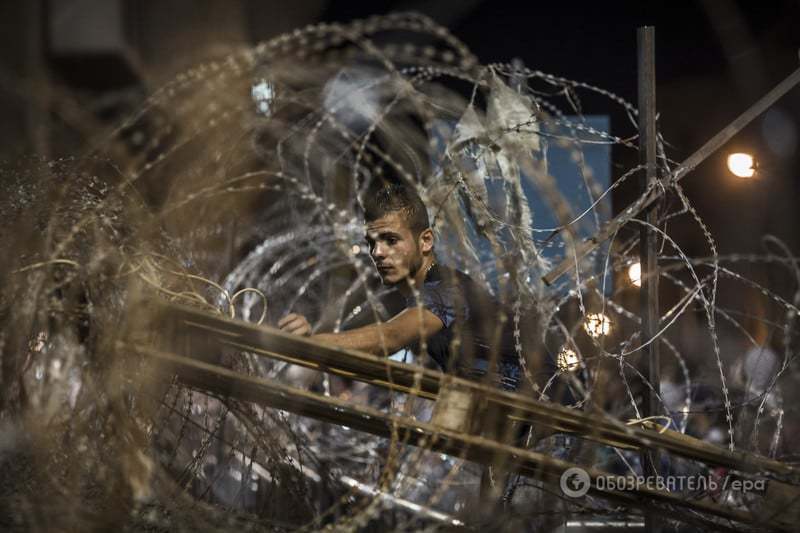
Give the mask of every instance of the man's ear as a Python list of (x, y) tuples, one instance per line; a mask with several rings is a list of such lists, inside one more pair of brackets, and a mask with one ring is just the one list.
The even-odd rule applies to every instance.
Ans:
[(434, 236), (433, 232), (431, 228), (427, 228), (420, 234), (419, 238), (419, 242), (420, 250), (424, 253), (430, 252), (432, 250), (434, 241)]

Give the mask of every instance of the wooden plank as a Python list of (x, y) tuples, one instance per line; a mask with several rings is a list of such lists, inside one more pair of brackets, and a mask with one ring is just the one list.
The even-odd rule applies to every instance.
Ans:
[(344, 372), (353, 379), (430, 399), (436, 399), (440, 386), (450, 386), (469, 391), (494, 408), (499, 409), (509, 418), (576, 435), (608, 445), (638, 449), (657, 448), (688, 458), (749, 473), (776, 476), (800, 485), (800, 469), (773, 459), (740, 451), (731, 451), (674, 431), (661, 432), (627, 425), (600, 411), (585, 412), (538, 400), (414, 365), (408, 365), (362, 352), (335, 347), (304, 337), (288, 334), (276, 329), (213, 315), (199, 309), (172, 304), (152, 303), (146, 309), (149, 317), (159, 325), (142, 323), (145, 332), (128, 334), (128, 345), (139, 350), (136, 338), (145, 338), (150, 345), (153, 328), (162, 328), (178, 336), (204, 335), (203, 343), (210, 340), (260, 355), (293, 361), (321, 371)]
[[(147, 348), (137, 348), (136, 352), (159, 363), (150, 370), (165, 380), (171, 380), (174, 373), (186, 385), (224, 396), (252, 402), (347, 427), (385, 438), (395, 438), (402, 443), (421, 447), (484, 464), (497, 464), (499, 456), (504, 458), (504, 468), (554, 484), (558, 483), (563, 472), (577, 465), (525, 449), (515, 447), (486, 438), (460, 433), (407, 417), (389, 414), (369, 407), (354, 405), (342, 400), (323, 396), (268, 380), (241, 375), (228, 369), (189, 358)], [(728, 508), (710, 501), (684, 499), (675, 494), (643, 486), (627, 491), (606, 490), (592, 483), (589, 494), (617, 503), (718, 530), (738, 531), (734, 524), (729, 525), (693, 514), (700, 513), (744, 524), (766, 525), (777, 531), (791, 531), (793, 527), (776, 520), (766, 523), (762, 517), (744, 511)], [(582, 467), (593, 480), (610, 474), (596, 469)], [(676, 509), (693, 512), (676, 516)], [(119, 349), (130, 350), (130, 345), (118, 344)]]

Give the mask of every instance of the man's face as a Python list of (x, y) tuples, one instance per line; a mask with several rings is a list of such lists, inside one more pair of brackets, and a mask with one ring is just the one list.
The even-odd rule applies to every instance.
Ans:
[(384, 285), (394, 285), (408, 278), (413, 278), (421, 267), (423, 258), (418, 240), (409, 227), (407, 221), (400, 212), (390, 212), (386, 216), (366, 224), (366, 239), (369, 245), (370, 253)]

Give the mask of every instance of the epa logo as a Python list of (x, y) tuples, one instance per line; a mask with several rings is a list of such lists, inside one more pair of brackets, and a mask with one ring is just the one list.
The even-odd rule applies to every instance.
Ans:
[(584, 496), (590, 488), (591, 480), (588, 473), (580, 467), (571, 467), (563, 472), (560, 479), (560, 488), (565, 495), (571, 498), (578, 498)]

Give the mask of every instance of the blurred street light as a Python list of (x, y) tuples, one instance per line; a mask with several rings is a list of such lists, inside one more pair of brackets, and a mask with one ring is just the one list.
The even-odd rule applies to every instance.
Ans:
[(609, 318), (605, 315), (601, 313), (590, 313), (586, 315), (586, 320), (583, 326), (585, 330), (591, 337), (596, 338), (606, 335), (611, 331), (611, 323)]
[(579, 367), (579, 359), (575, 351), (565, 345), (562, 348), (558, 354), (557, 359), (557, 365), (558, 369), (564, 372), (568, 371), (571, 372), (575, 370)]
[(271, 82), (264, 79), (261, 79), (251, 87), (251, 95), (255, 103), (259, 113), (266, 116), (270, 116), (274, 110), (275, 98), (275, 87)]
[(728, 170), (737, 177), (746, 178), (750, 178), (754, 176), (756, 172), (755, 165), (755, 161), (752, 155), (745, 153), (733, 153), (728, 156), (727, 161)]
[(630, 265), (628, 269), (628, 276), (630, 281), (633, 285), (637, 287), (641, 287), (641, 266), (640, 262), (635, 262)]

